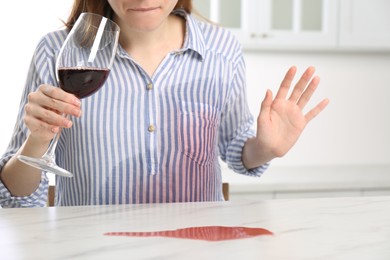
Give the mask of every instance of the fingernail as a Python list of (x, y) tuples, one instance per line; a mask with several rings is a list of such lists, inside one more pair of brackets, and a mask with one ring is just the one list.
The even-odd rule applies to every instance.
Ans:
[(72, 121), (68, 120), (65, 125), (66, 125), (67, 128), (70, 128), (72, 125)]
[(77, 109), (74, 109), (72, 113), (75, 117), (80, 117), (81, 115), (81, 110)]
[(81, 104), (81, 101), (79, 99), (75, 98), (73, 101), (74, 104), (78, 106), (82, 105)]

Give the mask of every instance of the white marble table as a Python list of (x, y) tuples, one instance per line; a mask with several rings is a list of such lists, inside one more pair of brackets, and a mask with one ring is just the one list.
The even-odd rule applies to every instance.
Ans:
[[(0, 259), (157, 259), (270, 259), (275, 260), (284, 259), (288, 260), (303, 259), (307, 260), (338, 259), (369, 260), (390, 259), (390, 197), (351, 197), (343, 198), (248, 201), (212, 203), (186, 203), (139, 205), (101, 206), (24, 209), (0, 209)], [(160, 237), (141, 237), (105, 236), (106, 232), (138, 232), (172, 230), (190, 227), (215, 225), (231, 227), (238, 226), (265, 228), (274, 234), (250, 238), (213, 242), (200, 240)]]

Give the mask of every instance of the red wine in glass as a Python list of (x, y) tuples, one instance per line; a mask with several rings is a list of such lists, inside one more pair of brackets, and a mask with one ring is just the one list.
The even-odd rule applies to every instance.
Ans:
[(110, 69), (98, 68), (83, 67), (77, 68), (72, 67), (70, 68), (58, 68), (58, 74), (60, 87), (67, 92), (73, 94), (79, 98), (84, 98), (89, 96), (93, 94), (100, 89), (106, 80), (109, 74)]

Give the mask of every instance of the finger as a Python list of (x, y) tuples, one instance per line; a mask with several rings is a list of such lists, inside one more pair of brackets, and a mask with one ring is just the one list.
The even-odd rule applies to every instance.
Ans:
[(292, 82), (295, 76), (297, 70), (295, 66), (292, 66), (287, 72), (284, 78), (276, 95), (275, 99), (280, 99), (278, 98), (284, 99), (286, 98), (290, 88)]
[(75, 96), (65, 91), (60, 88), (51, 86), (52, 85), (45, 84), (43, 85), (41, 85), (39, 89), (42, 93), (51, 98), (62, 101), (66, 103), (72, 104), (75, 106), (80, 106), (81, 104), (80, 99), (79, 99)]
[(265, 115), (269, 116), (271, 109), (272, 101), (272, 91), (268, 89), (266, 92), (266, 94), (261, 104), (260, 116), (264, 116)]
[(324, 99), (305, 115), (306, 121), (309, 122), (319, 114), (326, 108), (329, 103), (329, 99)]
[(308, 86), (300, 97), (297, 104), (301, 109), (303, 109), (309, 101), (311, 97), (319, 85), (320, 79), (318, 76), (315, 76), (311, 81)]
[(306, 69), (306, 70), (302, 75), (298, 82), (297, 83), (294, 88), (289, 99), (290, 101), (294, 102), (294, 103), (298, 101), (303, 92), (311, 79), (315, 71), (315, 68), (311, 66)]
[(262, 127), (268, 124), (269, 124), (270, 120), (271, 108), (273, 100), (273, 95), (271, 90), (267, 89), (265, 96), (262, 102), (261, 103), (260, 111), (258, 116), (257, 119), (257, 133), (256, 135), (258, 136), (260, 132), (259, 131)]
[(33, 118), (44, 123), (54, 127), (70, 128), (72, 125), (72, 121), (54, 111), (45, 108), (40, 106), (33, 103), (28, 103), (25, 107), (25, 113), (27, 118)]
[(32, 134), (42, 136), (48, 136), (46, 140), (51, 140), (54, 134), (58, 132), (60, 128), (47, 123), (37, 118), (31, 117), (32, 116), (27, 116), (24, 118), (24, 122)]
[(48, 85), (42, 85), (38, 91), (42, 94), (37, 96), (31, 94), (30, 100), (50, 110), (54, 111), (58, 111), (59, 113), (72, 115), (78, 118), (81, 114), (80, 108), (81, 104), (80, 100), (73, 95), (68, 93), (64, 91), (59, 88)]

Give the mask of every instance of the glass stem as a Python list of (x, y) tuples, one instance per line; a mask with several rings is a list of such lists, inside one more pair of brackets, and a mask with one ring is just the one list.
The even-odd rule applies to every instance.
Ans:
[[(58, 143), (59, 138), (62, 132), (62, 129), (64, 128), (59, 128), (59, 130), (55, 135), (52, 140), (46, 152), (42, 157), (48, 160), (53, 160), (55, 157), (55, 153), (56, 147)], [(71, 117), (68, 115), (64, 116), (68, 119)]]
[(56, 148), (62, 129), (61, 127), (59, 131), (59, 132), (55, 134), (55, 135), (50, 144), (47, 151), (46, 152), (43, 156), (45, 158), (49, 158), (47, 157), (54, 158)]

